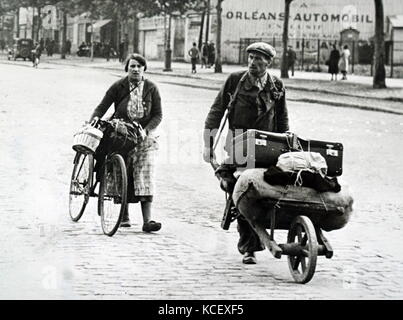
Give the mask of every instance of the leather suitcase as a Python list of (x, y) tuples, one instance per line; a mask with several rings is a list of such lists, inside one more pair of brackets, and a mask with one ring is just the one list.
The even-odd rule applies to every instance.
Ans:
[(325, 159), (328, 167), (327, 174), (329, 176), (342, 176), (343, 149), (343, 144), (341, 143), (324, 141), (316, 140), (305, 140), (301, 138), (297, 138), (302, 147), (304, 151), (319, 152)]
[(255, 168), (267, 168), (273, 165), (277, 165), (278, 156), (285, 152), (301, 150), (300, 145), (304, 151), (319, 152), (325, 159), (328, 166), (328, 176), (340, 176), (342, 172), (343, 144), (339, 143), (315, 140), (305, 140), (292, 133), (275, 133), (251, 129), (235, 137), (233, 143), (233, 148), (229, 155), (234, 164), (240, 167)]

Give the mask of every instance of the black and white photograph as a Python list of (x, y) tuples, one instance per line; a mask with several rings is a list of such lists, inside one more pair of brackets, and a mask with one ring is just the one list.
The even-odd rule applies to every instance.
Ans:
[[(401, 0), (13, 0), (0, 1), (0, 300), (137, 300), (158, 301), (147, 311), (153, 319), (165, 316), (169, 319), (226, 315), (248, 317), (247, 301), (290, 300), (403, 300), (403, 8)], [(210, 304), (189, 304), (205, 300)]]

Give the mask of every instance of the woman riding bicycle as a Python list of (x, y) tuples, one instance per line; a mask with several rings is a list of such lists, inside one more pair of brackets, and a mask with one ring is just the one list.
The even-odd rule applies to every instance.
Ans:
[[(147, 68), (147, 63), (144, 57), (139, 54), (133, 53), (128, 58), (125, 65), (125, 69), (127, 76), (115, 82), (107, 91), (101, 102), (94, 111), (89, 122), (94, 122), (101, 118), (106, 112), (110, 106), (114, 103), (115, 112), (113, 118), (120, 119), (130, 123), (137, 122), (143, 127), (146, 135), (142, 141), (129, 153), (126, 160), (128, 180), (127, 203), (134, 203), (141, 202), (141, 206), (143, 218), (143, 226), (142, 230), (146, 232), (157, 231), (161, 229), (161, 223), (151, 220), (152, 205), (154, 190), (153, 186), (154, 162), (155, 153), (158, 148), (158, 144), (154, 132), (156, 128), (160, 123), (162, 119), (161, 98), (157, 86), (149, 80), (144, 78), (144, 73)], [(121, 227), (130, 227), (129, 213), (127, 204), (126, 210), (123, 216)]]

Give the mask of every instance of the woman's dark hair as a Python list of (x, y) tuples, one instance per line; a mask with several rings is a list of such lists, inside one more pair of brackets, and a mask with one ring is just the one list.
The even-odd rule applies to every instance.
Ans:
[(126, 71), (124, 72), (128, 72), (128, 68), (129, 62), (132, 58), (133, 59), (139, 62), (140, 65), (144, 66), (144, 71), (148, 70), (147, 69), (147, 63), (145, 58), (141, 55), (136, 53), (131, 53), (127, 58), (124, 70)]
[(348, 45), (344, 45), (343, 49), (348, 49)]

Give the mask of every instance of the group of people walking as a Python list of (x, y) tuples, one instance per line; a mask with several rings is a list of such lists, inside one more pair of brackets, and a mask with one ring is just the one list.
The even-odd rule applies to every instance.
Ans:
[(336, 80), (337, 80), (337, 75), (340, 71), (342, 74), (342, 79), (340, 80), (347, 80), (347, 75), (349, 67), (349, 59), (351, 54), (348, 45), (344, 45), (341, 54), (339, 51), (336, 47), (336, 45), (333, 45), (333, 49), (331, 50), (329, 58), (326, 62), (328, 66), (328, 71), (331, 75), (331, 81)]
[[(344, 45), (341, 54), (335, 45), (333, 45), (330, 54), (329, 59), (325, 62), (328, 66), (328, 71), (331, 75), (331, 81), (337, 80), (337, 74), (340, 72), (342, 76), (341, 80), (347, 80), (347, 75), (349, 68), (349, 61), (351, 54), (348, 45)], [(287, 65), (287, 70), (290, 71), (291, 69), (291, 75), (294, 76), (294, 70), (295, 64), (297, 60), (297, 55), (290, 44), (286, 53)]]
[(214, 66), (215, 62), (216, 53), (215, 52), (215, 46), (214, 44), (211, 40), (210, 42), (204, 43), (201, 49), (201, 55), (200, 57), (200, 52), (198, 48), (197, 49), (197, 45), (194, 41), (192, 47), (188, 52), (189, 55), (191, 59), (191, 64), (192, 66), (191, 73), (195, 73), (197, 72), (196, 67), (198, 61), (200, 60), (201, 64), (201, 68), (209, 68), (213, 66)]

